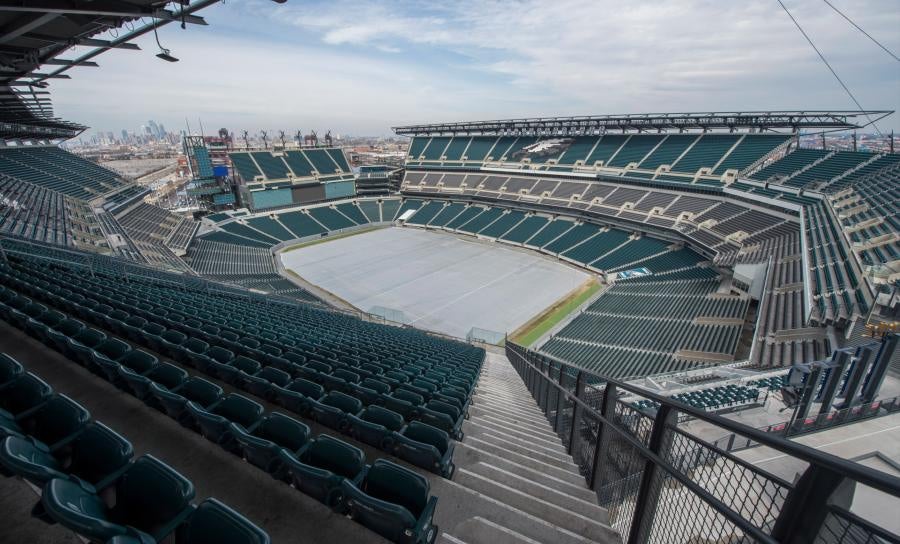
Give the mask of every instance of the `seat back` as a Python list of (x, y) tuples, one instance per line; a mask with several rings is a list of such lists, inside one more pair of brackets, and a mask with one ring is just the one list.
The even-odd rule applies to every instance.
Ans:
[(193, 483), (169, 466), (151, 455), (143, 455), (116, 481), (116, 505), (112, 508), (110, 517), (114, 520), (151, 533), (156, 529), (171, 521), (189, 507), (195, 493)]
[(366, 378), (362, 383), (362, 385), (383, 394), (389, 393), (391, 389), (387, 383), (380, 381), (374, 378)]
[(217, 385), (202, 378), (196, 377), (190, 377), (177, 392), (187, 399), (205, 407), (210, 405), (221, 397), (223, 393), (222, 388)]
[(264, 418), (253, 434), (259, 437), (273, 442), (293, 452), (297, 451), (309, 442), (310, 430), (308, 426), (293, 418), (278, 412), (273, 412)]
[(12, 380), (24, 374), (24, 367), (16, 360), (12, 357), (6, 354), (0, 353), (0, 384), (3, 384)]
[(160, 335), (162, 339), (171, 344), (176, 345), (180, 345), (184, 344), (187, 340), (187, 336), (183, 333), (179, 331), (171, 329), (168, 329)]
[(298, 378), (291, 382), (287, 387), (288, 390), (294, 391), (310, 398), (317, 399), (321, 398), (324, 393), (324, 389), (322, 386), (304, 378)]
[(344, 477), (353, 479), (365, 467), (365, 456), (362, 450), (345, 442), (327, 435), (319, 435), (304, 451), (301, 455), (301, 462), (317, 467), (325, 469)]
[(133, 447), (129, 441), (98, 421), (94, 421), (86, 426), (84, 430), (74, 442), (68, 471), (93, 484), (97, 483), (105, 477), (119, 470), (129, 463), (133, 455)]
[(448, 433), (442, 430), (421, 422), (413, 421), (407, 427), (402, 434), (408, 438), (420, 442), (434, 446), (442, 455), (446, 452), (450, 442), (450, 438)]
[(338, 369), (333, 371), (332, 375), (342, 379), (348, 383), (359, 383), (360, 377), (358, 374), (345, 369)]
[(21, 427), (30, 435), (46, 444), (51, 445), (80, 431), (90, 421), (90, 413), (83, 407), (64, 395), (56, 394), (46, 403), (27, 418), (21, 422)]
[(383, 407), (375, 405), (371, 405), (365, 409), (361, 416), (363, 420), (381, 425), (392, 431), (398, 431), (404, 426), (404, 419), (402, 415)]
[(108, 338), (93, 349), (100, 354), (113, 361), (117, 361), (130, 351), (131, 351), (131, 347), (126, 343), (116, 338)]
[(126, 353), (119, 361), (121, 365), (125, 366), (138, 373), (144, 373), (154, 368), (158, 363), (158, 359), (154, 356), (147, 352), (139, 349), (137, 349)]
[(237, 356), (230, 364), (236, 368), (248, 374), (254, 374), (259, 371), (261, 367), (260, 363), (255, 360), (245, 356)]
[(261, 419), (264, 409), (262, 405), (244, 396), (234, 393), (230, 393), (222, 401), (215, 406), (212, 412), (223, 417), (230, 421), (241, 425), (247, 427), (257, 422)]
[(14, 415), (39, 405), (50, 397), (53, 391), (51, 386), (35, 375), (27, 373), (6, 385), (0, 393), (0, 408), (9, 412)]
[(265, 532), (242, 515), (221, 502), (214, 498), (208, 498), (198, 505), (191, 515), (177, 530), (177, 543), (182, 544), (270, 544), (270, 538)]
[(336, 391), (330, 391), (321, 402), (326, 405), (337, 408), (346, 413), (355, 414), (359, 413), (363, 406), (360, 400), (347, 394)]
[(424, 397), (414, 392), (403, 389), (399, 389), (394, 392), (392, 396), (401, 400), (405, 400), (409, 402), (415, 406), (421, 406), (424, 402)]
[(197, 338), (190, 337), (181, 346), (191, 352), (201, 354), (205, 353), (209, 348), (209, 344)]
[(225, 364), (234, 359), (234, 353), (228, 349), (218, 346), (211, 346), (205, 353), (206, 356), (210, 358), (219, 363)]
[(370, 468), (362, 485), (362, 490), (367, 494), (375, 498), (403, 506), (412, 513), (414, 517), (418, 518), (428, 502), (430, 487), (427, 479), (421, 475), (385, 459), (377, 459)]
[(181, 368), (166, 362), (161, 362), (156, 366), (148, 376), (154, 381), (163, 385), (169, 389), (173, 389), (181, 384), (188, 379), (188, 373)]
[(286, 372), (276, 368), (266, 367), (255, 374), (255, 376), (282, 387), (288, 384), (291, 380), (290, 375)]
[(75, 335), (73, 339), (79, 343), (90, 348), (93, 348), (98, 346), (106, 340), (106, 334), (99, 330), (89, 327), (87, 327)]

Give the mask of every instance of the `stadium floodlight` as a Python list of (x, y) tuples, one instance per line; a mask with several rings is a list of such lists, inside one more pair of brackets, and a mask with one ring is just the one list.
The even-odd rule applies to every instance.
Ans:
[(171, 54), (170, 50), (162, 46), (159, 40), (157, 30), (154, 26), (154, 36), (157, 44), (161, 52), (155, 55), (158, 59), (159, 58), (168, 62), (177, 62), (180, 60)]

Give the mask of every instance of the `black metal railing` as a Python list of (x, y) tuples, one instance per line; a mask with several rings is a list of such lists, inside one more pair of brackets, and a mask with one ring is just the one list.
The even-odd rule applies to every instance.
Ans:
[[(900, 538), (854, 511), (851, 504), (855, 489), (876, 490), (886, 509), (900, 512), (900, 478), (824, 453), (616, 380), (607, 380), (548, 355), (507, 342), (505, 353), (574, 459), (601, 505), (609, 510), (611, 524), (628, 544), (665, 542), (770, 543), (900, 542)], [(705, 433), (730, 433), (774, 450), (772, 457), (779, 458), (781, 469), (769, 471), (706, 441), (692, 430), (702, 424)], [(654, 416), (619, 399), (636, 395), (660, 404)], [(690, 416), (692, 426), (679, 426), (682, 415)]]

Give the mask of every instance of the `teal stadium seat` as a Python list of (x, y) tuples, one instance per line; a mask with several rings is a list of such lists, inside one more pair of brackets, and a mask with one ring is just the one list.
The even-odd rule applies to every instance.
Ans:
[(274, 401), (275, 397), (275, 391), (273, 386), (283, 387), (289, 384), (291, 380), (291, 375), (283, 370), (268, 366), (252, 374), (246, 373), (242, 370), (236, 380), (238, 387), (254, 395), (265, 399), (269, 401)]
[(319, 435), (299, 452), (296, 457), (284, 450), (279, 451), (290, 481), (298, 490), (333, 508), (340, 508), (342, 482), (346, 479), (356, 484), (364, 477), (365, 459), (363, 451), (356, 447), (335, 438), (325, 435)]
[(114, 506), (109, 507), (99, 495), (70, 480), (54, 478), (44, 486), (41, 501), (47, 516), (83, 536), (96, 541), (105, 542), (117, 536), (129, 536), (142, 543), (151, 543), (163, 540), (193, 512), (190, 503), (194, 496), (193, 483), (164, 463), (148, 454), (137, 460), (117, 479), (109, 486), (114, 489), (116, 501)]
[(206, 408), (191, 401), (187, 402), (187, 408), (200, 432), (207, 439), (222, 446), (230, 451), (238, 451), (231, 429), (235, 425), (239, 426), (251, 433), (261, 421), (264, 410), (262, 405), (244, 396), (235, 393), (231, 393)]
[(418, 421), (413, 421), (401, 432), (393, 433), (394, 447), (394, 455), (412, 464), (448, 478), (452, 476), (454, 466), (451, 461), (455, 445), (447, 432)]
[(69, 339), (73, 338), (85, 328), (84, 323), (75, 319), (67, 318), (47, 331), (48, 339), (48, 343), (58, 351), (68, 358), (72, 359), (76, 358), (75, 354), (69, 349)]
[(64, 395), (54, 394), (51, 398), (37, 407), (20, 414), (12, 420), (0, 419), (0, 437), (13, 436), (27, 437), (34, 441), (40, 441), (51, 451), (61, 447), (72, 441), (91, 419), (88, 411), (80, 405)]
[(221, 502), (214, 498), (208, 498), (199, 504), (190, 515), (176, 530), (176, 544), (270, 544), (270, 538), (264, 531), (242, 515)]
[(6, 470), (31, 482), (40, 487), (53, 478), (70, 479), (74, 481), (83, 481), (97, 489), (105, 487), (127, 469), (133, 454), (132, 445), (124, 438), (101, 423), (95, 421), (86, 425), (84, 429), (71, 443), (71, 447), (51, 451), (41, 443), (17, 436), (6, 437), (0, 444), (0, 462)]
[(90, 362), (86, 367), (97, 375), (105, 378), (113, 373), (117, 373), (118, 361), (131, 351), (131, 347), (126, 343), (116, 338), (108, 338), (95, 347), (90, 354)]
[(232, 425), (231, 432), (239, 445), (243, 458), (252, 464), (264, 470), (275, 477), (283, 477), (285, 473), (282, 469), (284, 465), (279, 456), (279, 451), (283, 449), (295, 456), (309, 442), (310, 430), (308, 426), (286, 415), (277, 412), (273, 412), (263, 418), (255, 429), (249, 431), (238, 425)]
[(221, 398), (223, 391), (221, 387), (213, 383), (198, 377), (191, 377), (182, 384), (171, 390), (155, 382), (150, 383), (150, 393), (164, 412), (172, 418), (187, 426), (193, 425), (193, 419), (187, 411), (187, 402), (192, 402), (201, 407), (209, 407)]
[(0, 353), (0, 388), (18, 378), (24, 374), (24, 368), (17, 360), (6, 354)]
[(150, 386), (153, 381), (169, 390), (175, 389), (188, 379), (188, 373), (179, 367), (166, 362), (161, 362), (143, 375), (124, 365), (118, 369), (120, 379), (126, 384), (128, 390), (137, 398), (151, 404)]
[(430, 487), (426, 478), (394, 463), (383, 459), (377, 459), (367, 471), (365, 476), (359, 484), (348, 481), (342, 482), (342, 494), (351, 518), (391, 541), (402, 544), (431, 544), (435, 539), (439, 528), (433, 524), (433, 517), (438, 499), (430, 495)]
[(355, 439), (370, 445), (390, 452), (393, 444), (393, 433), (401, 431), (405, 423), (402, 415), (380, 406), (374, 405), (366, 407), (359, 415), (348, 415), (348, 433)]
[(52, 388), (45, 382), (34, 374), (26, 373), (9, 381), (0, 387), (0, 424), (4, 421), (15, 421), (16, 417), (24, 416), (40, 407), (50, 399), (53, 393)]
[(100, 330), (90, 327), (86, 327), (73, 336), (68, 338), (67, 350), (72, 354), (74, 359), (82, 366), (89, 368), (93, 363), (92, 355), (94, 348), (106, 341), (106, 334)]
[(331, 391), (318, 401), (312, 401), (311, 406), (313, 416), (317, 422), (336, 430), (343, 431), (348, 424), (348, 416), (359, 414), (363, 407), (362, 403), (359, 399), (338, 391)]
[(304, 416), (309, 417), (311, 413), (313, 402), (317, 401), (323, 397), (325, 393), (324, 388), (320, 385), (314, 382), (304, 378), (298, 378), (290, 382), (286, 387), (272, 386), (276, 401), (280, 405), (293, 412)]

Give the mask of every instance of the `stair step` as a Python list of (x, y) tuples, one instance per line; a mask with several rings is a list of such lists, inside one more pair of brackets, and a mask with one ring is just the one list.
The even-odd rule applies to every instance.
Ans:
[(464, 522), (454, 529), (455, 533), (459, 535), (458, 541), (464, 542), (467, 544), (541, 544), (540, 542), (519, 533), (507, 527), (492, 522), (481, 517), (475, 517)]
[(497, 411), (517, 418), (535, 424), (547, 423), (547, 417), (541, 412), (536, 410), (533, 412), (522, 410), (518, 410), (490, 400), (484, 400), (476, 398), (471, 406), (493, 411)]
[(548, 448), (554, 448), (558, 451), (566, 451), (558, 436), (554, 433), (537, 433), (520, 430), (514, 426), (506, 425), (488, 419), (484, 417), (479, 417), (467, 420), (468, 423), (492, 430), (515, 436), (521, 439), (529, 440)]
[(613, 539), (618, 540), (618, 536), (609, 526), (533, 496), (465, 469), (457, 469), (454, 481), (478, 492), (493, 498), (512, 507), (535, 516), (559, 527), (565, 527), (574, 533), (596, 541), (607, 542)]
[(526, 450), (532, 451), (548, 455), (559, 456), (564, 460), (572, 459), (560, 443), (554, 444), (541, 443), (531, 438), (524, 438), (507, 432), (501, 429), (489, 428), (479, 425), (478, 421), (469, 420), (464, 422), (463, 429), (466, 435), (489, 437), (496, 437)]
[(547, 437), (550, 441), (554, 438), (559, 439), (549, 422), (543, 425), (537, 426), (506, 417), (495, 412), (483, 411), (476, 408), (474, 412), (470, 410), (470, 419), (484, 420), (499, 425), (508, 426), (524, 432)]
[(480, 462), (463, 469), (479, 475), (495, 483), (501, 484), (526, 494), (531, 497), (553, 504), (565, 510), (576, 513), (591, 519), (608, 523), (608, 512), (597, 504), (574, 497), (558, 490), (507, 471), (486, 462)]
[(449, 498), (448, 504), (457, 505), (455, 509), (443, 503), (436, 513), (436, 522), (443, 531), (469, 544), (473, 544), (457, 532), (456, 528), (462, 527), (465, 522), (477, 517), (488, 520), (494, 524), (502, 527), (515, 528), (516, 533), (543, 544), (589, 544), (596, 542), (607, 544), (620, 544), (618, 537), (607, 538), (603, 540), (593, 540), (584, 534), (577, 532), (575, 528), (565, 528), (472, 488), (445, 480), (444, 495)]
[(472, 436), (472, 438), (506, 449), (517, 452), (521, 454), (548, 464), (552, 464), (564, 468), (568, 468), (577, 471), (577, 466), (570, 455), (540, 450), (529, 445), (524, 445), (518, 442), (496, 434), (480, 434)]
[(544, 460), (528, 455), (524, 452), (491, 442), (483, 440), (479, 437), (467, 437), (465, 444), (469, 443), (478, 448), (500, 456), (505, 456), (514, 461), (534, 469), (541, 470), (555, 469), (559, 471), (567, 472), (576, 476), (581, 477), (575, 464), (562, 462), (554, 459)]
[(441, 533), (443, 534), (439, 535), (435, 542), (437, 544), (469, 544), (469, 543), (454, 536), (446, 533)]
[(480, 392), (473, 396), (473, 405), (480, 405), (486, 404), (505, 409), (508, 411), (537, 419), (546, 419), (544, 414), (533, 401), (530, 406), (523, 406), (517, 403), (507, 401), (497, 397), (489, 393), (484, 393)]
[(553, 485), (565, 490), (570, 494), (576, 495), (586, 500), (590, 500), (594, 493), (586, 488), (584, 477), (577, 473), (542, 464), (537, 467), (527, 465), (505, 455), (494, 453), (478, 447), (469, 442), (464, 442), (457, 445), (454, 455), (454, 461), (459, 468), (482, 461), (487, 461), (506, 470), (543, 483), (547, 485)]
[(474, 414), (481, 415), (481, 414), (494, 417), (503, 418), (511, 422), (529, 426), (538, 432), (553, 432), (552, 427), (546, 419), (539, 421), (529, 418), (523, 418), (515, 414), (511, 414), (505, 411), (497, 409), (486, 405), (472, 404), (469, 409), (470, 417)]

